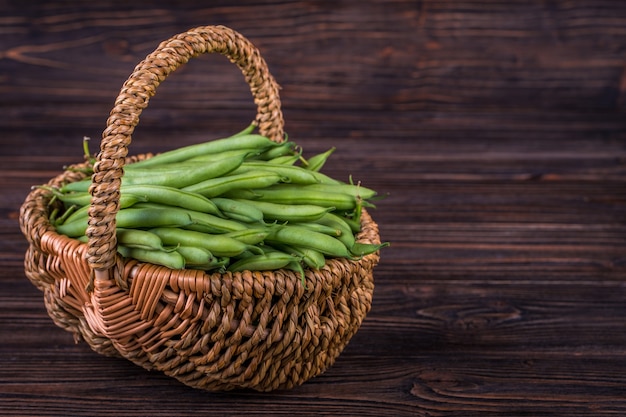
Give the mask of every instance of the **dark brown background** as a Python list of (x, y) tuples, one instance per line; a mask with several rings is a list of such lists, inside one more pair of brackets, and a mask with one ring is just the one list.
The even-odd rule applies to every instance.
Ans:
[[(0, 413), (4, 416), (175, 416), (198, 415), (435, 416), (593, 416), (626, 414), (626, 2), (607, 0), (499, 1), (277, 1), (149, 2), (0, 1), (0, 236)], [(114, 99), (135, 64), (165, 39), (190, 27), (219, 23), (237, 29), (258, 46), (280, 85), (287, 133), (311, 153), (338, 146), (325, 172), (344, 179), (351, 175), (388, 196), (373, 213), (384, 240), (392, 241), (375, 272), (376, 287), (372, 311), (333, 368), (295, 390), (265, 394), (251, 392), (207, 393), (190, 389), (162, 375), (144, 371), (125, 361), (101, 357), (54, 325), (45, 312), (42, 295), (24, 276), (22, 264), (26, 243), (18, 229), (17, 212), (31, 185), (47, 181), (68, 164), (82, 160), (81, 137), (92, 136), (94, 150)], [(166, 80), (142, 116), (130, 153), (155, 152), (240, 131), (254, 116), (254, 106), (240, 72), (220, 56), (206, 56), (193, 61)]]

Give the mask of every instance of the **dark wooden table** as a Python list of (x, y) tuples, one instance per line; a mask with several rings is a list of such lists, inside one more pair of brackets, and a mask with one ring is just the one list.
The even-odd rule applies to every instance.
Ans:
[[(176, 2), (25, 2), (0, 2), (0, 192), (0, 416), (176, 416), (199, 415), (436, 416), (626, 416), (626, 3), (612, 0), (536, 1), (341, 1), (327, 2)], [(136, 63), (165, 39), (190, 27), (221, 23), (241, 32), (258, 46), (280, 85), (287, 132), (310, 153), (338, 146), (325, 172), (343, 178), (351, 175), (388, 196), (373, 213), (383, 239), (391, 242), (375, 271), (376, 286), (372, 310), (335, 365), (322, 375), (291, 391), (266, 393), (244, 391), (212, 393), (191, 389), (163, 375), (145, 371), (124, 360), (101, 357), (54, 325), (45, 310), (42, 294), (25, 278), (22, 262), (27, 243), (18, 229), (18, 210), (30, 188), (60, 173), (64, 165), (82, 160), (82, 136), (94, 138), (94, 150), (118, 90)], [(192, 61), (164, 83), (142, 117), (130, 153), (155, 152), (228, 134), (244, 127), (254, 117), (254, 106), (240, 72), (221, 57), (208, 56)]]

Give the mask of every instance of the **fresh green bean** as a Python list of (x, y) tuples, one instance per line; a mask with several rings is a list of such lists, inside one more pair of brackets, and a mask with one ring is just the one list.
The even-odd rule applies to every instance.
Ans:
[(342, 231), (337, 237), (338, 241), (339, 239), (347, 248), (351, 248), (354, 245), (355, 241), (354, 231), (351, 227), (346, 219), (333, 213), (328, 213), (316, 221), (318, 224), (333, 228)]
[(222, 214), (214, 202), (196, 193), (189, 192), (172, 187), (156, 185), (122, 185), (120, 190), (123, 197), (126, 193), (143, 197), (148, 202), (178, 207), (200, 212), (212, 214), (218, 216), (222, 216)]
[(232, 272), (240, 272), (248, 270), (251, 271), (257, 271), (274, 270), (286, 267), (289, 264), (294, 261), (299, 262), (298, 258), (288, 254), (278, 251), (272, 251), (267, 253), (259, 255), (255, 255), (241, 259), (229, 265), (227, 269)]
[[(122, 185), (160, 185), (180, 188), (197, 183), (204, 180), (220, 177), (236, 169), (245, 160), (245, 155), (240, 155), (220, 160), (207, 162), (199, 162), (179, 164), (174, 163), (163, 166), (143, 168), (127, 169), (122, 179)], [(130, 167), (135, 164), (129, 164)]]
[(49, 219), (51, 224), (52, 224), (56, 225), (65, 223), (69, 217), (78, 210), (81, 208), (75, 205), (71, 205), (71, 206), (65, 208), (65, 210), (62, 214), (61, 216), (57, 217), (57, 213), (54, 212), (54, 210), (58, 210), (58, 208), (55, 208), (51, 214)]
[[(169, 165), (146, 168), (135, 168), (134, 164), (130, 164), (125, 167), (122, 179), (122, 185), (159, 185), (180, 187), (200, 181), (204, 179), (213, 178), (224, 174), (234, 169), (243, 161), (243, 156), (240, 160), (234, 159), (226, 161), (220, 161), (220, 165), (213, 165), (202, 162), (196, 162), (192, 164), (177, 165), (171, 164)], [(82, 180), (66, 184), (60, 189), (62, 193), (79, 192), (88, 192), (92, 182), (92, 178), (87, 178)]]
[(256, 200), (261, 197), (261, 194), (257, 192), (250, 189), (235, 189), (224, 192), (221, 197), (230, 199), (239, 200), (252, 201)]
[(116, 223), (117, 227), (126, 228), (140, 228), (163, 227), (181, 227), (192, 223), (193, 219), (187, 210), (180, 210), (169, 209), (165, 210), (149, 207), (138, 207), (139, 204), (148, 204), (146, 203), (139, 203), (133, 207), (120, 210), (116, 215)]
[(226, 233), (225, 232), (224, 236), (230, 237), (248, 245), (257, 245), (263, 242), (269, 234), (269, 230), (256, 228), (249, 229), (238, 231)]
[(325, 193), (329, 193), (333, 192), (345, 194), (365, 200), (369, 200), (373, 198), (377, 195), (377, 192), (371, 189), (365, 187), (359, 184), (355, 185), (346, 183), (342, 184), (331, 184), (313, 183), (301, 187), (302, 189), (319, 191)]
[(56, 224), (58, 221), (58, 217), (59, 211), (60, 211), (58, 207), (54, 207), (52, 211), (50, 212), (49, 216), (49, 220), (51, 224)]
[(140, 229), (125, 229), (117, 227), (116, 230), (117, 244), (131, 248), (137, 248), (155, 250), (162, 250), (166, 251), (160, 238), (151, 232)]
[(325, 152), (316, 155), (308, 159), (306, 164), (303, 166), (307, 169), (315, 172), (319, 172), (329, 157), (337, 148), (333, 147)]
[[(120, 196), (120, 209), (128, 208), (133, 206), (138, 203), (145, 202), (145, 199), (137, 195), (131, 194), (127, 194)], [(87, 218), (87, 214), (89, 209), (89, 203), (79, 208), (68, 216), (64, 218), (63, 222), (59, 222), (58, 224), (68, 223), (81, 218)]]
[(368, 243), (356, 242), (350, 249), (351, 254), (356, 257), (362, 257), (373, 253), (379, 250), (384, 247), (389, 246), (389, 242), (385, 242), (380, 244), (372, 244)]
[[(166, 210), (148, 207), (135, 208), (120, 209), (116, 215), (116, 227), (132, 229), (139, 228), (164, 227), (180, 227), (194, 223), (192, 218), (186, 210), (179, 211), (175, 210)], [(66, 235), (70, 237), (77, 237), (86, 233), (88, 217), (86, 212), (84, 217), (80, 217), (70, 222), (55, 226), (58, 233)]]
[(356, 232), (354, 231), (346, 218), (332, 213), (327, 213), (321, 218), (317, 222), (324, 225), (339, 229), (343, 233), (348, 234), (352, 234), (358, 232), (358, 229)]
[(226, 217), (239, 221), (247, 223), (264, 223), (264, 213), (259, 209), (253, 205), (243, 200), (239, 201), (225, 198), (216, 197), (211, 200), (216, 206)]
[(201, 162), (209, 162), (221, 160), (232, 157), (240, 156), (244, 158), (244, 160), (256, 156), (265, 149), (247, 148), (241, 149), (235, 149), (218, 153), (206, 154), (195, 156), (185, 161), (190, 163)]
[(68, 222), (69, 221), (64, 222), (66, 223), (55, 225), (56, 232), (60, 234), (65, 235), (71, 238), (76, 238), (86, 234), (85, 233), (87, 228), (87, 217), (85, 217), (75, 220)]
[(290, 141), (286, 141), (264, 151), (254, 158), (255, 159), (263, 160), (267, 161), (279, 157), (287, 155), (292, 155), (295, 151), (296, 144)]
[(87, 206), (90, 204), (92, 196), (89, 192), (75, 192), (63, 193), (59, 192), (54, 194), (57, 198), (63, 202), (66, 207), (69, 205), (73, 205), (81, 207), (83, 206)]
[(275, 165), (280, 165), (291, 166), (293, 165), (300, 160), (302, 159), (301, 154), (297, 153), (296, 154), (290, 155), (285, 155), (274, 158), (267, 161), (267, 163)]
[(348, 224), (353, 233), (357, 233), (361, 230), (360, 217), (360, 215), (358, 221), (353, 218), (348, 217), (344, 216), (338, 216), (347, 224)]
[(87, 192), (63, 192), (58, 188), (47, 185), (41, 185), (36, 187), (45, 190), (51, 193), (54, 200), (59, 200), (64, 203), (65, 207), (67, 208), (71, 206), (84, 206), (90, 204), (91, 199), (91, 195)]
[(222, 273), (226, 271), (226, 267), (230, 264), (231, 257), (214, 257), (210, 262), (203, 264), (194, 264), (192, 263), (186, 264), (185, 268), (197, 270), (207, 271), (214, 271), (216, 270)]
[[(138, 166), (141, 161), (125, 166), (124, 173), (122, 177), (122, 186), (127, 185), (157, 185), (168, 186), (179, 188), (212, 178), (220, 177), (237, 168), (245, 159), (245, 155), (237, 155), (225, 159), (207, 162), (198, 161), (193, 163), (159, 165), (155, 166), (151, 165), (147, 167), (143, 165)], [(91, 177), (83, 180), (66, 184), (60, 188), (61, 193), (78, 192), (87, 192), (92, 183)]]
[(191, 221), (179, 227), (188, 228), (197, 226), (203, 231), (213, 233), (224, 233), (248, 229), (247, 226), (239, 222), (223, 218), (207, 213), (176, 207), (171, 207), (153, 203), (138, 203), (133, 207), (137, 209), (159, 210), (174, 214), (178, 216), (187, 216)]
[(318, 183), (327, 184), (345, 184), (345, 182), (338, 180), (318, 171), (313, 171), (311, 170), (312, 175), (315, 176), (316, 179)]
[(307, 186), (300, 185), (280, 184), (276, 186), (268, 187), (261, 189), (251, 189), (252, 193), (260, 195), (256, 200), (275, 203), (286, 204), (308, 204), (337, 209), (338, 210), (353, 210), (357, 203), (355, 197), (347, 194), (336, 192), (325, 192), (306, 188)]
[(227, 269), (236, 272), (240, 272), (248, 270), (253, 271), (275, 270), (283, 268), (291, 270), (298, 273), (301, 278), (302, 285), (306, 287), (306, 278), (304, 270), (298, 257), (284, 253), (276, 249), (269, 249), (266, 253), (259, 255), (252, 254), (238, 259)]
[(341, 257), (350, 258), (351, 256), (347, 247), (336, 238), (300, 227), (292, 225), (284, 225), (284, 226), (273, 228), (270, 232), (266, 239), (270, 243), (274, 242), (282, 244), (297, 246), (312, 249), (331, 257)]
[(278, 144), (263, 136), (256, 134), (243, 134), (186, 146), (171, 150), (154, 156), (154, 157), (140, 161), (135, 163), (136, 167), (147, 167), (179, 162), (186, 160), (199, 155), (216, 153), (236, 149), (267, 147), (276, 147)]
[(117, 250), (123, 257), (135, 259), (139, 261), (167, 267), (171, 269), (184, 269), (185, 265), (185, 261), (182, 255), (175, 251), (150, 250), (138, 248), (132, 248), (118, 245)]
[(285, 181), (294, 184), (317, 184), (319, 181), (313, 173), (301, 167), (292, 165), (274, 164), (269, 162), (257, 161), (245, 161), (231, 173), (236, 174), (252, 171), (267, 171), (275, 173), (289, 180)]
[(296, 272), (299, 274), (301, 278), (301, 282), (304, 288), (306, 288), (306, 278), (304, 270), (301, 264), (298, 260), (294, 260), (285, 266), (285, 269), (288, 269)]
[(283, 179), (280, 175), (274, 173), (263, 171), (249, 171), (240, 174), (232, 175), (206, 180), (183, 188), (183, 190), (197, 193), (209, 198), (217, 197), (222, 195), (226, 192), (235, 189), (264, 188), (277, 183)]
[(303, 222), (297, 222), (297, 226), (306, 228), (307, 229), (335, 237), (340, 237), (343, 231), (338, 228), (326, 225), (313, 221), (309, 222), (308, 220)]
[(161, 227), (149, 230), (159, 236), (165, 245), (175, 245), (199, 247), (206, 249), (216, 256), (232, 257), (240, 254), (251, 247), (233, 238), (220, 234), (210, 234), (170, 227), (171, 228)]
[(296, 250), (300, 252), (303, 260), (308, 267), (314, 269), (321, 269), (325, 265), (326, 261), (324, 256), (321, 252), (308, 248), (296, 248)]
[(283, 252), (291, 255), (301, 259), (306, 265), (308, 267), (312, 269), (319, 269), (323, 267), (326, 263), (326, 259), (324, 255), (320, 252), (309, 248), (305, 248), (291, 245), (287, 245), (275, 244), (274, 247), (279, 250)]
[(89, 188), (92, 183), (91, 178), (86, 178), (79, 181), (70, 182), (63, 185), (59, 189), (62, 193), (81, 192), (88, 192)]
[(325, 207), (309, 204), (287, 204), (275, 203), (264, 201), (254, 200), (234, 199), (234, 201), (241, 202), (252, 206), (261, 211), (265, 219), (286, 222), (312, 222), (320, 218), (333, 209), (332, 207)]
[(185, 267), (190, 267), (194, 265), (208, 265), (216, 261), (216, 259), (210, 251), (203, 247), (189, 246), (179, 245), (173, 249), (182, 255), (185, 261)]

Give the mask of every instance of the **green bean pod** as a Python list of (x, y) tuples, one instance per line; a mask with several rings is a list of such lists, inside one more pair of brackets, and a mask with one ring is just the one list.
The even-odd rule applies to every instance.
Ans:
[(302, 259), (306, 266), (312, 269), (319, 269), (323, 267), (326, 263), (326, 259), (324, 255), (320, 252), (309, 248), (300, 247), (291, 245), (283, 245), (277, 244), (272, 246), (279, 250), (296, 257)]
[(351, 258), (351, 255), (347, 247), (340, 241), (334, 237), (313, 231), (301, 227), (289, 225), (272, 228), (266, 239), (270, 244), (274, 242), (279, 244), (283, 244), (312, 249), (322, 253), (330, 257), (340, 257)]
[(65, 211), (58, 217), (58, 208), (54, 208), (49, 217), (50, 223), (54, 225), (62, 224), (67, 221), (68, 218), (74, 213), (82, 208), (75, 205), (65, 206)]
[(341, 233), (337, 235), (337, 239), (341, 241), (347, 248), (351, 248), (355, 242), (355, 238), (354, 233), (355, 233), (349, 224), (346, 219), (333, 213), (328, 213), (316, 221), (318, 224), (332, 228), (340, 231)]
[(232, 175), (206, 180), (183, 188), (183, 190), (200, 194), (206, 197), (211, 198), (222, 196), (225, 192), (237, 189), (260, 188), (264, 188), (277, 183), (282, 180), (281, 176), (275, 173), (263, 171), (250, 171), (239, 174)]
[(320, 233), (335, 237), (340, 237), (343, 232), (339, 228), (326, 225), (313, 221), (309, 222), (308, 221), (304, 222), (297, 222), (297, 226), (301, 227)]
[(156, 203), (164, 205), (173, 206), (200, 212), (212, 214), (218, 216), (222, 216), (222, 214), (214, 202), (201, 195), (172, 187), (156, 185), (121, 185), (121, 194), (122, 198), (126, 193), (143, 197), (146, 202)]
[(92, 182), (91, 178), (86, 178), (79, 181), (70, 182), (60, 187), (59, 189), (63, 194), (67, 193), (78, 192), (85, 193), (89, 191), (89, 187), (91, 186)]
[[(225, 172), (222, 173), (220, 168), (216, 169), (214, 166), (199, 162), (196, 163), (176, 166), (172, 165), (153, 167), (152, 169), (134, 168), (132, 164), (126, 165), (122, 179), (122, 185), (157, 185), (181, 187), (187, 185), (197, 182), (201, 180), (219, 176), (237, 167), (234, 163), (231, 168), (222, 168)], [(78, 192), (88, 192), (92, 182), (91, 178), (67, 184), (60, 188), (63, 193)]]
[(308, 170), (316, 172), (319, 172), (330, 156), (337, 148), (333, 147), (325, 152), (316, 155), (308, 159), (306, 164), (303, 166)]
[(65, 208), (69, 208), (71, 206), (76, 206), (81, 207), (90, 204), (91, 199), (91, 195), (87, 192), (63, 192), (58, 188), (47, 185), (42, 185), (37, 187), (38, 188), (45, 190), (51, 193), (54, 199), (60, 200), (64, 204)]
[(372, 244), (368, 243), (356, 242), (350, 249), (351, 254), (356, 257), (362, 257), (373, 253), (379, 250), (384, 247), (389, 246), (389, 243), (387, 242), (379, 244)]
[(371, 189), (365, 187), (359, 184), (355, 185), (346, 183), (340, 184), (326, 184), (319, 183), (315, 184), (309, 184), (302, 187), (302, 189), (319, 191), (325, 193), (340, 193), (349, 195), (355, 198), (360, 198), (364, 200), (368, 200), (374, 198), (377, 194), (377, 192)]
[(273, 251), (263, 254), (250, 256), (239, 260), (229, 265), (227, 269), (232, 272), (240, 272), (248, 270), (251, 271), (259, 271), (274, 270), (283, 268), (295, 261), (298, 262), (298, 258), (288, 254), (278, 251)]
[(195, 265), (208, 265), (214, 262), (216, 258), (214, 256), (210, 251), (203, 247), (189, 246), (179, 245), (181, 246), (175, 246), (173, 249), (183, 256), (185, 263), (185, 267), (189, 267)]
[(167, 251), (163, 246), (161, 239), (156, 235), (148, 231), (139, 229), (130, 229), (116, 228), (116, 234), (118, 245), (120, 245), (131, 248), (137, 248), (153, 250), (160, 250)]
[(283, 204), (307, 204), (347, 211), (354, 210), (357, 204), (356, 198), (348, 194), (336, 192), (327, 192), (311, 189), (307, 189), (305, 184), (298, 186), (287, 184), (281, 184), (263, 189), (252, 189), (251, 192), (260, 196), (255, 200)]
[[(147, 201), (143, 197), (133, 194), (127, 194), (120, 196), (120, 209), (128, 208), (133, 206), (136, 204), (141, 203)], [(78, 219), (87, 217), (90, 203), (86, 203), (88, 204), (82, 206), (68, 216), (64, 218), (62, 223), (61, 222), (57, 223), (59, 224), (71, 222)], [(89, 196), (89, 202), (91, 199), (91, 195), (87, 194), (85, 195)]]
[[(136, 205), (133, 207), (120, 210), (116, 215), (116, 226), (122, 228), (141, 228), (164, 227), (180, 227), (190, 224), (194, 221), (187, 210), (165, 210), (149, 207), (134, 208), (138, 206)], [(140, 204), (148, 204), (146, 203), (137, 203)]]
[[(164, 227), (179, 227), (192, 224), (193, 221), (190, 215), (185, 211), (166, 210), (151, 208), (134, 208), (120, 209), (116, 215), (116, 227), (132, 229), (139, 228)], [(87, 227), (88, 216), (86, 212), (84, 216), (60, 225), (55, 226), (58, 233), (66, 235), (70, 237), (77, 237), (85, 234)]]
[(236, 256), (247, 250), (250, 246), (233, 238), (220, 234), (210, 234), (170, 227), (160, 227), (149, 230), (159, 236), (165, 245), (202, 247), (206, 249), (216, 256), (231, 257)]
[(289, 141), (284, 141), (276, 146), (268, 149), (263, 152), (253, 159), (257, 159), (267, 161), (279, 157), (287, 155), (291, 155), (295, 153), (296, 143)]
[(297, 153), (298, 154), (289, 155), (285, 155), (274, 158), (267, 161), (267, 163), (275, 165), (291, 166), (293, 165), (300, 160), (302, 159), (301, 154)]
[(237, 149), (243, 149), (250, 148), (255, 149), (267, 147), (268, 148), (277, 147), (279, 144), (263, 136), (255, 134), (243, 134), (224, 138), (178, 148), (135, 163), (136, 167), (150, 167), (160, 165), (180, 162), (204, 154), (212, 154)]
[(189, 269), (200, 270), (209, 272), (218, 270), (221, 274), (226, 271), (226, 267), (230, 264), (230, 259), (232, 258), (226, 257), (214, 257), (212, 261), (204, 264), (186, 264), (185, 268)]
[(73, 238), (77, 238), (84, 235), (86, 231), (87, 227), (87, 216), (69, 222), (67, 221), (62, 224), (54, 225), (57, 233)]
[(170, 206), (166, 206), (154, 203), (137, 203), (133, 208), (140, 209), (160, 210), (181, 216), (188, 216), (191, 221), (179, 227), (188, 228), (197, 227), (204, 232), (217, 233), (224, 233), (248, 229), (248, 227), (242, 223), (210, 214), (197, 211)]
[[(356, 219), (345, 216), (340, 216), (338, 215), (350, 228), (354, 234), (358, 233), (361, 229), (361, 225), (359, 220), (358, 222)], [(360, 214), (359, 217), (360, 219)]]
[(318, 183), (325, 184), (345, 184), (345, 182), (338, 180), (327, 175), (323, 173), (317, 171), (309, 170), (316, 179)]
[(220, 177), (234, 170), (241, 165), (245, 158), (244, 154), (216, 161), (175, 164), (170, 164), (163, 166), (143, 168), (136, 168), (132, 166), (136, 164), (129, 164), (122, 178), (122, 186), (127, 185), (159, 185), (180, 188), (206, 180)]
[(232, 157), (239, 156), (243, 157), (245, 160), (249, 158), (253, 157), (257, 155), (264, 150), (264, 148), (260, 149), (254, 148), (245, 148), (241, 149), (236, 149), (222, 152), (218, 153), (198, 155), (186, 160), (186, 162), (209, 162), (221, 160)]
[(184, 269), (185, 265), (185, 261), (182, 255), (175, 251), (150, 250), (146, 249), (126, 247), (118, 244), (117, 249), (118, 253), (127, 258), (132, 258), (139, 261), (167, 267), (171, 269)]
[(236, 174), (252, 171), (267, 171), (275, 173), (286, 179), (288, 183), (297, 184), (315, 184), (319, 183), (317, 177), (310, 171), (298, 166), (290, 165), (275, 164), (261, 161), (245, 161), (236, 169), (231, 173)]
[(320, 218), (330, 211), (335, 207), (325, 207), (309, 204), (289, 204), (275, 203), (257, 200), (233, 199), (236, 201), (243, 202), (256, 208), (261, 211), (266, 220), (273, 220), (283, 222), (312, 222)]
[(210, 200), (225, 216), (235, 220), (247, 223), (264, 223), (264, 213), (259, 209), (243, 200), (239, 201), (231, 199), (217, 197)]
[(230, 237), (248, 245), (257, 245), (262, 243), (269, 234), (269, 230), (256, 228), (249, 229), (238, 231), (226, 233), (225, 232), (224, 236)]
[[(140, 163), (153, 159), (151, 158), (124, 166), (124, 174), (122, 177), (122, 186), (127, 185), (159, 185), (180, 188), (197, 183), (201, 181), (222, 176), (235, 169), (244, 161), (246, 155), (238, 155), (228, 158), (207, 162), (199, 162), (180, 164), (152, 165), (147, 166)], [(59, 189), (62, 193), (76, 192), (88, 192), (92, 182), (91, 177), (83, 180), (66, 184)]]

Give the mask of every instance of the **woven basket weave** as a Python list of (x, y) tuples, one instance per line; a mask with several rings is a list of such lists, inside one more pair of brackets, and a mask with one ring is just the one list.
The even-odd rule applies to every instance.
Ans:
[[(21, 206), (20, 227), (30, 245), (25, 257), (25, 273), (33, 284), (43, 292), (47, 311), (57, 325), (73, 333), (77, 341), (85, 341), (94, 351), (107, 356), (123, 357), (148, 370), (158, 370), (192, 387), (214, 391), (247, 388), (262, 391), (292, 388), (325, 371), (335, 360), (358, 329), (370, 309), (374, 285), (372, 272), (379, 259), (378, 252), (358, 260), (330, 259), (320, 270), (306, 270), (306, 287), (301, 284), (299, 275), (290, 270), (212, 273), (194, 270), (176, 270), (121, 257), (116, 250), (115, 216), (119, 208), (119, 194), (123, 166), (151, 155), (127, 156), (132, 133), (157, 86), (172, 72), (191, 58), (204, 53), (221, 53), (242, 70), (258, 108), (256, 120), (260, 133), (275, 141), (283, 141), (283, 122), (277, 86), (258, 50), (240, 34), (223, 26), (206, 26), (179, 34), (162, 43), (138, 65), (123, 86), (108, 120), (92, 179), (92, 203), (89, 210), (88, 243), (83, 243), (56, 233), (49, 220), (51, 195), (47, 190), (34, 189)], [(357, 237), (359, 242), (380, 243), (377, 226), (365, 210), (362, 216), (362, 230)], [(48, 185), (55, 186), (84, 179), (80, 172), (66, 171), (49, 181)], [(86, 290), (91, 281), (93, 290)]]

